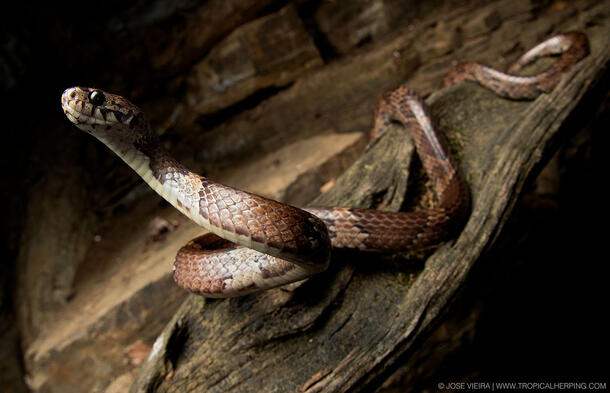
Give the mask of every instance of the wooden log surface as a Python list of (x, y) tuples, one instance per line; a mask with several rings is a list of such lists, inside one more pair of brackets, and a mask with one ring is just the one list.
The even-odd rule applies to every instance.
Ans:
[[(1, 54), (2, 88), (12, 99), (2, 100), (9, 114), (5, 132), (18, 140), (3, 146), (3, 167), (26, 167), (25, 171), (9, 171), (2, 194), (8, 217), (20, 222), (9, 227), (9, 264), (3, 265), (0, 288), (7, 297), (0, 299), (0, 370), (0, 390), (21, 391), (4, 384), (11, 374), (21, 388), (44, 392), (131, 391), (360, 391), (376, 389), (401, 365), (408, 368), (430, 352), (428, 337), (445, 316), (453, 300), (481, 259), (492, 248), (525, 183), (565, 136), (573, 117), (599, 105), (597, 90), (607, 88), (610, 9), (605, 1), (543, 2), (504, 0), (455, 3), (446, 1), (358, 0), (349, 2), (224, 0), (111, 9), (100, 3), (84, 22), (79, 8), (23, 10), (24, 23), (8, 23), (6, 29), (15, 33)], [(342, 176), (338, 177), (363, 151), (374, 105), (383, 92), (405, 82), (425, 98), (441, 131), (447, 135), (473, 195), (473, 210), (464, 231), (435, 251), (389, 256), (353, 253), (335, 254), (330, 269), (290, 292), (276, 290), (239, 299), (211, 301), (188, 295), (171, 282), (171, 263), (178, 248), (202, 231), (157, 198), (123, 163), (92, 138), (77, 131), (59, 112), (58, 95), (69, 85), (92, 85), (124, 94), (143, 107), (158, 128), (163, 141), (181, 162), (218, 180), (297, 205), (315, 204), (369, 207), (392, 210), (424, 209), (435, 198), (413, 157), (412, 143), (400, 127), (393, 127)], [(471, 84), (437, 92), (441, 78), (456, 60), (477, 60), (502, 69), (524, 51), (554, 33), (576, 29), (585, 31), (592, 42), (592, 54), (573, 69), (553, 92), (532, 102), (507, 101)], [(35, 116), (20, 104), (30, 99), (33, 91), (43, 103)], [(22, 28), (32, 23), (48, 30), (35, 35)], [(403, 368), (402, 377), (413, 381), (418, 373)], [(549, 59), (538, 62), (528, 73), (551, 63)], [(429, 360), (425, 368), (432, 373), (439, 365)], [(450, 332), (459, 336), (469, 328), (461, 326)]]
[[(221, 301), (190, 297), (160, 335), (132, 387), (131, 392), (146, 391), (153, 388), (157, 391), (289, 391), (326, 392), (367, 390), (388, 368), (392, 368), (439, 319), (482, 254), (492, 246), (529, 174), (542, 158), (559, 130), (588, 90), (599, 78), (610, 57), (608, 49), (608, 27), (608, 22), (586, 31), (591, 41), (591, 55), (571, 71), (553, 91), (531, 102), (518, 102), (502, 99), (476, 86), (463, 85), (433, 94), (427, 101), (440, 128), (452, 141), (473, 196), (472, 215), (458, 238), (443, 245), (425, 259), (425, 268), (420, 263), (398, 257), (390, 259), (375, 255), (335, 255), (329, 271), (311, 279), (293, 292), (271, 291), (259, 295)], [(371, 203), (362, 197), (350, 198), (354, 194), (377, 195), (382, 190), (389, 200), (387, 206), (400, 206), (403, 202), (402, 187), (395, 187), (408, 171), (408, 141), (398, 129), (382, 137), (337, 183), (334, 193), (322, 195), (313, 204), (370, 207)]]

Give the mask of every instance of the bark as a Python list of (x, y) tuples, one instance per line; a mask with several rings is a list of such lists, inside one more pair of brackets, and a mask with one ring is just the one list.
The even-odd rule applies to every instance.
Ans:
[[(571, 71), (553, 91), (531, 102), (516, 102), (499, 98), (477, 86), (463, 85), (434, 93), (427, 101), (440, 128), (451, 140), (472, 193), (473, 207), (468, 222), (457, 238), (441, 246), (422, 261), (418, 259), (372, 255), (334, 255), (330, 269), (291, 292), (276, 290), (249, 297), (217, 301), (190, 296), (160, 335), (149, 358), (140, 371), (130, 391), (271, 391), (304, 391), (313, 392), (358, 391), (371, 389), (384, 374), (416, 349), (416, 345), (440, 320), (478, 260), (494, 244), (527, 178), (552, 146), (562, 125), (568, 121), (585, 95), (601, 78), (610, 58), (606, 22), (597, 28), (586, 30), (591, 42), (591, 55)], [(332, 193), (322, 195), (313, 204), (345, 205), (371, 207), (371, 200), (360, 195), (373, 195), (378, 199), (389, 199), (382, 205), (401, 206), (404, 197), (396, 179), (403, 179), (408, 169), (408, 140), (396, 129), (382, 137), (336, 184)]]
[[(457, 293), (493, 245), (526, 182), (567, 133), (597, 105), (607, 86), (610, 11), (606, 1), (549, 2), (514, 0), (455, 2), (448, 1), (356, 0), (351, 2), (252, 0), (200, 2), (154, 2), (121, 8), (94, 2), (85, 19), (81, 8), (64, 5), (38, 8), (23, 6), (18, 18), (3, 14), (0, 62), (2, 101), (6, 115), (5, 134), (16, 141), (0, 145), (5, 178), (0, 195), (7, 217), (1, 229), (8, 245), (0, 281), (0, 333), (2, 342), (0, 390), (26, 390), (56, 392), (149, 390), (170, 391), (355, 391), (377, 388), (402, 365), (392, 377), (412, 381), (420, 377), (414, 364), (432, 373), (441, 366), (436, 360), (460, 347), (475, 325), (478, 315), (470, 315), (467, 323), (445, 326), (452, 336), (432, 357), (439, 326)], [(428, 207), (434, 199), (404, 130), (394, 126), (341, 177), (337, 177), (363, 152), (374, 105), (383, 92), (404, 82), (425, 98), (442, 133), (447, 135), (473, 195), (473, 210), (465, 229), (435, 251), (391, 256), (351, 253), (335, 254), (330, 269), (290, 292), (279, 290), (240, 299), (211, 301), (189, 296), (171, 282), (171, 264), (178, 248), (202, 231), (156, 197), (123, 163), (98, 142), (74, 129), (59, 111), (59, 93), (71, 85), (92, 85), (128, 96), (149, 114), (163, 141), (182, 163), (215, 179), (297, 205), (321, 204), (409, 210)], [(556, 32), (583, 29), (592, 41), (592, 54), (577, 65), (554, 91), (532, 102), (508, 102), (472, 84), (437, 92), (440, 80), (456, 60), (476, 60), (501, 69), (527, 49)], [(333, 188), (311, 201), (333, 183)]]

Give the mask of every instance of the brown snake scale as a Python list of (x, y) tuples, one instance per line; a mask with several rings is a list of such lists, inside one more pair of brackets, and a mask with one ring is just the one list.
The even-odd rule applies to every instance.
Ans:
[[(174, 279), (181, 286), (190, 291), (210, 297), (238, 296), (298, 281), (325, 270), (328, 265), (331, 247), (367, 250), (394, 251), (427, 247), (438, 244), (461, 227), (470, 210), (468, 192), (442, 137), (436, 132), (422, 100), (406, 87), (402, 86), (383, 95), (376, 108), (371, 131), (371, 138), (378, 137), (390, 121), (399, 121), (412, 135), (417, 152), (438, 196), (438, 205), (430, 210), (414, 212), (390, 212), (358, 209), (313, 207), (301, 209), (226, 186), (191, 172), (174, 159), (162, 146), (142, 111), (124, 98), (97, 89), (77, 87), (67, 89), (62, 96), (62, 107), (69, 120), (104, 143), (128, 164), (157, 192), (180, 211), (210, 232), (193, 240), (179, 250), (174, 265)], [(541, 56), (561, 55), (545, 72), (531, 76), (519, 76), (503, 73), (483, 65), (471, 62), (458, 64), (444, 79), (443, 87), (467, 80), (475, 81), (502, 96), (514, 99), (531, 99), (552, 89), (566, 70), (588, 54), (587, 36), (579, 32), (571, 32), (550, 38), (524, 54), (508, 70), (512, 74)]]

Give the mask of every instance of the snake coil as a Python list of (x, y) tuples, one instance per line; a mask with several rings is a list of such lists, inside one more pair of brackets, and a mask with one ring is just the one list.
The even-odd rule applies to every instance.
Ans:
[[(445, 239), (461, 226), (470, 208), (467, 189), (441, 135), (436, 132), (423, 101), (406, 87), (402, 86), (383, 95), (375, 110), (371, 136), (377, 138), (390, 121), (399, 121), (412, 135), (417, 152), (438, 196), (439, 204), (430, 210), (414, 212), (391, 212), (357, 209), (316, 207), (301, 209), (224, 185), (191, 172), (177, 161), (163, 148), (142, 111), (124, 98), (98, 89), (75, 87), (65, 90), (61, 99), (65, 116), (80, 129), (91, 134), (105, 144), (128, 164), (158, 193), (181, 212), (211, 233), (196, 238), (179, 250), (174, 265), (174, 279), (181, 286), (190, 291), (210, 297), (225, 297), (238, 296), (295, 282), (325, 270), (328, 264), (331, 247), (389, 251), (429, 247)], [(459, 64), (444, 78), (443, 87), (468, 80), (477, 82), (502, 96), (514, 99), (531, 99), (552, 89), (566, 70), (588, 54), (587, 36), (579, 32), (571, 32), (550, 38), (524, 54), (504, 73), (483, 65), (471, 62)], [(512, 74), (541, 56), (561, 55), (545, 72), (531, 76), (517, 76)]]

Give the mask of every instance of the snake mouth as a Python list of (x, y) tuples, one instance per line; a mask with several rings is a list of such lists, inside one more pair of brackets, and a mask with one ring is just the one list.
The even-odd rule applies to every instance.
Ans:
[(63, 111), (71, 122), (78, 126), (86, 125), (93, 126), (97, 125), (106, 126), (112, 126), (119, 124), (130, 126), (135, 117), (134, 113), (125, 113), (105, 107), (91, 98), (94, 97), (94, 93), (102, 94), (101, 91), (87, 88), (74, 87), (65, 90), (61, 97)]

